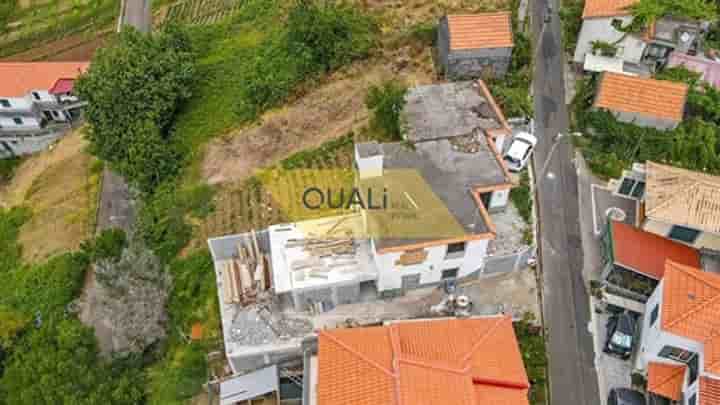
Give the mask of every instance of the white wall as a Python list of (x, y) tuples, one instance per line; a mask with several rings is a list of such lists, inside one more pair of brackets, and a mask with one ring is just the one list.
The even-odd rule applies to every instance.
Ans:
[(616, 30), (612, 25), (612, 19), (618, 19), (622, 20), (624, 26), (633, 20), (631, 16), (618, 16), (620, 17), (600, 18), (594, 18), (584, 19), (578, 39), (573, 60), (577, 63), (584, 63), (585, 54), (592, 51), (591, 43), (594, 41), (604, 41), (610, 43), (614, 43), (623, 37), (625, 33)]
[(355, 161), (357, 166), (358, 172), (360, 179), (382, 176), (383, 172), (383, 155), (378, 155), (361, 158), (356, 147), (355, 149)]
[(457, 258), (446, 258), (447, 245), (434, 246), (424, 249), (429, 253), (423, 263), (407, 266), (394, 264), (404, 252), (394, 252), (382, 254), (378, 254), (373, 240), (372, 245), (373, 256), (379, 273), (377, 285), (379, 291), (402, 288), (402, 277), (407, 275), (420, 274), (420, 283), (424, 284), (441, 282), (442, 270), (459, 268), (458, 278), (466, 276), (482, 268), (485, 260), (488, 240), (467, 241), (464, 256)]
[(488, 210), (492, 210), (502, 208), (507, 206), (510, 192), (510, 189), (501, 190), (493, 191), (491, 197), (489, 207), (487, 207)]
[(14, 154), (19, 156), (34, 153), (45, 149), (58, 139), (65, 135), (64, 131), (50, 135), (40, 136), (14, 137), (4, 137), (0, 138), (0, 141), (3, 142), (12, 149)]
[[(639, 356), (637, 356), (636, 368), (642, 370), (647, 370), (647, 364), (652, 361), (672, 363), (672, 360), (657, 356), (664, 346), (672, 346), (699, 354), (698, 364), (701, 372), (703, 368), (704, 355), (702, 343), (664, 331), (660, 327), (663, 315), (662, 310), (662, 290), (664, 281), (661, 281), (658, 285), (646, 304), (646, 312), (643, 318), (642, 333), (642, 338)], [(651, 314), (657, 304), (658, 310), (658, 317), (654, 325), (650, 326)]]
[(40, 120), (34, 117), (22, 116), (18, 115), (18, 118), (21, 118), (23, 123), (19, 125), (15, 123), (12, 116), (7, 117), (5, 116), (0, 116), (0, 127), (5, 128), (10, 130), (19, 129), (34, 129), (40, 127)]
[(620, 58), (625, 61), (636, 64), (640, 63), (646, 47), (646, 43), (642, 40), (632, 35), (627, 35), (618, 46), (618, 50), (616, 57)]
[[(28, 96), (31, 101), (56, 103), (57, 99), (53, 95), (49, 94), (47, 90), (33, 90)], [(33, 92), (37, 93), (37, 94), (40, 98), (39, 100), (34, 97)]]
[(20, 110), (25, 111), (30, 111), (32, 107), (32, 103), (28, 97), (23, 97), (7, 98), (0, 96), (0, 99), (6, 100), (10, 103), (10, 107), (4, 107), (0, 104), (0, 111)]

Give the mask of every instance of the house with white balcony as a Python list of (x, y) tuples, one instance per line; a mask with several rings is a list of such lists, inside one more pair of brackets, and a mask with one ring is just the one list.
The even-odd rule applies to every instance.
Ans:
[(642, 326), (641, 345), (635, 366), (647, 378), (647, 390), (650, 395), (657, 396), (681, 405), (715, 405), (720, 403), (720, 275), (668, 261), (665, 266), (664, 277), (648, 301)]
[[(526, 266), (533, 250), (523, 240), (523, 228), (508, 218), (520, 219), (510, 206), (509, 191), (515, 184), (498, 152), (512, 131), (483, 82), (458, 82), (418, 87), (409, 90), (403, 115), (405, 141), (385, 143), (371, 142), (355, 143), (354, 168), (348, 170), (360, 202), (340, 212), (303, 220), (285, 206), (290, 221), (253, 232), (208, 239), (215, 266), (227, 354), (236, 370), (249, 363), (259, 367), (286, 357), (308, 332), (298, 328), (297, 334), (287, 333), (280, 343), (264, 345), (248, 339), (244, 333), (259, 317), (243, 315), (248, 307), (270, 295), (285, 309), (274, 314), (324, 313), (344, 305), (400, 296), (414, 289), (473, 279), (492, 272), (494, 267), (521, 268)], [(325, 189), (347, 187), (344, 183), (321, 182), (334, 174), (326, 171), (313, 177), (304, 170), (302, 178), (312, 177), (313, 181), (300, 187), (327, 202), (339, 198)], [(286, 187), (274, 187), (269, 183), (264, 185), (283, 210), (282, 200), (303, 200), (305, 193), (295, 193)], [(271, 178), (293, 176), (293, 172), (271, 173)]]
[(0, 139), (0, 157), (21, 155), (36, 152), (45, 148), (64, 134), (81, 116), (81, 111), (84, 104), (73, 92), (74, 82), (89, 67), (89, 62), (9, 62), (0, 64)]

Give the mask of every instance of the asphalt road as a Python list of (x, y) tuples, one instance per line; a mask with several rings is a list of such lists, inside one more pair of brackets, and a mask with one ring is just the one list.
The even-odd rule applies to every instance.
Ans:
[(122, 5), (123, 9), (121, 14), (122, 18), (121, 25), (130, 25), (142, 32), (150, 32), (151, 28), (151, 0), (123, 0)]
[[(568, 115), (565, 103), (563, 67), (563, 53), (557, 0), (535, 0), (532, 4), (533, 31), (537, 47), (533, 85), (536, 130), (539, 140), (534, 156), (534, 166), (538, 172), (547, 164), (545, 173), (536, 173), (538, 209), (540, 259), (543, 271), (543, 313), (548, 339), (550, 395), (552, 405), (596, 405), (600, 403), (594, 361), (593, 341), (588, 329), (590, 318), (589, 301), (582, 274), (583, 262), (578, 203), (578, 180), (572, 160), (573, 153), (569, 135), (555, 142), (554, 137), (559, 133), (568, 134)], [(552, 5), (552, 17), (546, 28), (542, 28), (548, 2)]]

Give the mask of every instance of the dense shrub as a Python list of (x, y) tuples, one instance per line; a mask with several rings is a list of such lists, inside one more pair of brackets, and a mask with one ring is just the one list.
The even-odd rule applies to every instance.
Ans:
[(146, 198), (140, 210), (137, 226), (137, 231), (145, 243), (162, 259), (167, 263), (178, 254), (181, 249), (188, 243), (192, 235), (192, 226), (186, 222), (186, 216), (190, 215), (201, 217), (208, 213), (212, 208), (212, 189), (206, 185), (181, 189), (174, 183), (166, 183), (156, 190), (151, 197)]
[(23, 223), (29, 219), (30, 213), (28, 209), (22, 208), (13, 208), (8, 210), (0, 209), (0, 273), (14, 269), (20, 265), (21, 255), (22, 252), (21, 247), (17, 240), (20, 229)]
[(532, 223), (532, 198), (530, 186), (530, 181), (528, 171), (524, 170), (521, 174), (520, 179), (520, 184), (510, 190), (510, 197), (513, 203), (518, 210), (520, 216), (524, 219), (526, 223)]
[(77, 87), (80, 96), (89, 102), (85, 114), (90, 124), (88, 135), (92, 152), (109, 163), (142, 191), (149, 192), (165, 179), (174, 175), (179, 167), (182, 158), (171, 138), (169, 128), (182, 101), (189, 97), (195, 69), (189, 38), (186, 33), (171, 25), (162, 31), (153, 35), (140, 33), (132, 29), (124, 30), (116, 43), (109, 47), (100, 49), (94, 57), (89, 71), (80, 78)]
[(371, 112), (371, 124), (372, 128), (380, 133), (382, 137), (388, 140), (402, 140), (402, 128), (400, 115), (406, 102), (405, 97), (407, 90), (407, 86), (401, 82), (390, 80), (378, 85), (374, 85), (369, 88), (366, 96), (365, 103), (367, 107)]
[(125, 233), (122, 229), (113, 228), (104, 230), (97, 236), (93, 239), (86, 241), (81, 244), (81, 248), (88, 257), (91, 262), (95, 262), (101, 260), (109, 260), (114, 261), (120, 258), (122, 251), (127, 245), (127, 238)]
[(306, 0), (296, 0), (288, 16), (287, 46), (290, 56), (298, 60), (301, 74), (306, 75), (314, 74), (318, 72), (328, 72), (359, 58), (367, 57), (374, 42), (374, 34), (377, 28), (373, 19), (359, 11), (357, 7), (350, 4), (336, 1)]
[(562, 2), (562, 6), (558, 11), (562, 26), (562, 36), (565, 52), (572, 54), (574, 53), (582, 24), (582, 16), (584, 5), (584, 0), (568, 0)]
[(99, 405), (130, 405), (142, 403), (144, 395), (141, 381), (142, 375), (136, 370), (129, 370), (123, 367), (113, 367), (98, 362), (97, 346), (91, 329), (84, 326), (77, 320), (71, 318), (62, 320), (46, 319), (40, 327), (24, 336), (7, 359), (5, 371), (0, 380), (0, 402), (11, 404), (37, 404), (41, 403)]

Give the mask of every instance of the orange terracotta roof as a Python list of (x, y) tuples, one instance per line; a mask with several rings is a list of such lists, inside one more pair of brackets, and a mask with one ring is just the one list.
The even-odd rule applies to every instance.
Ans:
[(453, 319), (401, 322), (381, 327), (331, 330), (319, 332), (317, 396), (319, 405), (425, 405), (448, 404), (479, 405), (483, 404), (506, 405), (519, 405), (528, 404), (527, 396), (529, 384), (510, 318), (504, 316), (459, 320)]
[(455, 50), (489, 48), (512, 47), (513, 41), (510, 12), (498, 12), (494, 13), (485, 13), (469, 15), (447, 15), (450, 46), (450, 50)]
[(715, 405), (720, 404), (720, 380), (706, 376), (702, 376), (699, 380), (699, 405)]
[(677, 365), (655, 362), (648, 363), (648, 376), (647, 389), (651, 392), (676, 401), (682, 397), (682, 392), (686, 367), (686, 365)]
[(89, 62), (10, 62), (8, 63), (0, 63), (0, 93), (0, 97), (21, 97), (33, 90), (50, 90), (56, 82), (61, 79), (76, 79), (81, 73), (86, 71), (89, 66)]
[(720, 370), (720, 352), (718, 339), (720, 339), (720, 275), (702, 271), (695, 268), (668, 261), (666, 265), (665, 275), (663, 279), (663, 295), (661, 317), (661, 326), (663, 330), (704, 343), (705, 348), (704, 369), (710, 372)]
[(681, 121), (683, 117), (688, 88), (686, 84), (632, 76), (617, 73), (605, 72), (601, 79), (597, 96), (594, 104), (595, 108), (603, 108), (614, 111), (633, 113), (659, 118)]
[(716, 334), (705, 342), (703, 351), (705, 357), (704, 364), (704, 368), (705, 372), (713, 373), (720, 376), (720, 334)]
[(644, 231), (622, 222), (613, 221), (611, 227), (611, 233), (613, 241), (613, 252), (615, 263), (624, 267), (658, 280), (662, 279), (665, 269), (665, 263), (668, 259), (674, 262), (697, 268), (701, 266), (699, 253), (695, 249), (652, 233)]
[(630, 15), (629, 7), (638, 2), (638, 0), (586, 0), (583, 12), (583, 18), (609, 17), (618, 16)]

